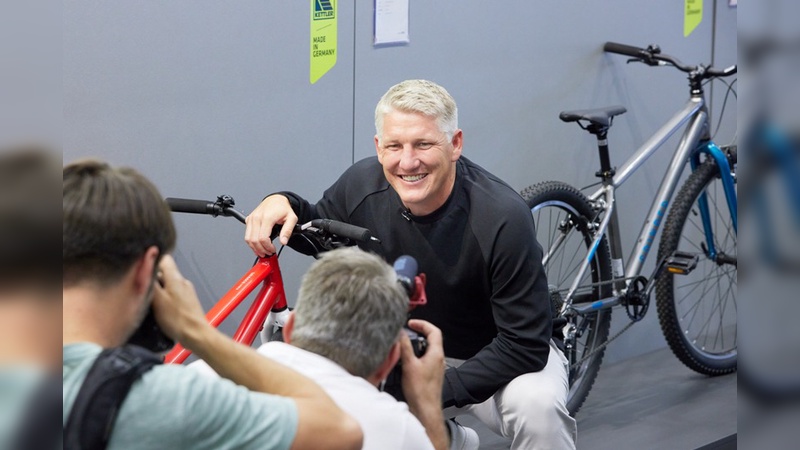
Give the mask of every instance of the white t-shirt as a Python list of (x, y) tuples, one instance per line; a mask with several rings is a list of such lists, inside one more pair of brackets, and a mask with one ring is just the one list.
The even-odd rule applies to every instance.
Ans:
[[(318, 383), (334, 401), (338, 406), (358, 421), (364, 434), (363, 450), (432, 450), (433, 446), (430, 441), (423, 426), (403, 402), (399, 402), (390, 395), (380, 391), (363, 378), (352, 375), (343, 368), (329, 359), (282, 342), (271, 342), (260, 346), (258, 352), (303, 374)], [(208, 365), (200, 360), (188, 366), (206, 373), (215, 373)]]

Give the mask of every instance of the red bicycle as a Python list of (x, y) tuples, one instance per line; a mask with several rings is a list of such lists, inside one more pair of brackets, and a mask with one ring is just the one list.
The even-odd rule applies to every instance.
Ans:
[[(279, 252), (270, 256), (257, 258), (255, 263), (222, 297), (206, 314), (207, 321), (214, 327), (218, 327), (252, 292), (261, 287), (233, 336), (233, 340), (251, 346), (258, 332), (263, 332), (262, 339), (266, 341), (272, 339), (272, 335), (284, 325), (289, 311), (278, 259)], [(316, 219), (305, 224), (296, 226), (289, 245), (295, 250), (308, 255), (315, 256), (322, 252), (344, 246), (353, 245), (357, 242), (378, 241), (367, 229), (328, 219)], [(222, 194), (214, 201), (176, 198), (167, 198), (166, 201), (173, 212), (233, 217), (245, 224), (246, 215), (234, 208), (234, 198)], [(177, 343), (165, 356), (165, 363), (182, 364), (192, 352)], [(414, 273), (407, 277), (413, 284), (424, 283), (416, 274), (416, 264), (413, 266)], [(411, 300), (413, 305), (424, 303), (424, 295)], [(425, 293), (423, 288), (415, 291)]]

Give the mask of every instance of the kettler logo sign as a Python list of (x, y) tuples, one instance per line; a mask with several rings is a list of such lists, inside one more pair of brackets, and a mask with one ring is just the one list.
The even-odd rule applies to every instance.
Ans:
[(314, 5), (314, 11), (313, 20), (320, 20), (335, 19), (335, 11), (333, 5), (334, 0), (315, 0)]

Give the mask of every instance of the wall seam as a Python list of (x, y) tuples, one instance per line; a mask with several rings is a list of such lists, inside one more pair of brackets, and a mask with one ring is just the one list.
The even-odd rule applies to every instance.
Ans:
[[(715, 51), (716, 45), (717, 23), (717, 16), (718, 12), (717, 5), (717, 0), (713, 0), (712, 3), (713, 10), (712, 19), (711, 52), (710, 65), (712, 68), (715, 64)], [(708, 103), (708, 109), (709, 133), (713, 133), (715, 131), (711, 127), (714, 120), (713, 114), (714, 108), (714, 87), (713, 78), (710, 83)]]
[(356, 102), (356, 59), (357, 55), (356, 48), (357, 23), (357, 14), (356, 1), (353, 1), (353, 49), (352, 68), (353, 72), (352, 79), (352, 102), (351, 109), (352, 113), (351, 128), (351, 164), (355, 164), (355, 140)]

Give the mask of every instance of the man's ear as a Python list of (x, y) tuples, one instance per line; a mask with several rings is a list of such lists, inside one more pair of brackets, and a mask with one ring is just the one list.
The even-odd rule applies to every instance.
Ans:
[(401, 352), (401, 343), (398, 339), (390, 349), (386, 357), (376, 370), (373, 375), (369, 377), (371, 381), (378, 383), (384, 380), (395, 366), (399, 360)]
[(283, 341), (288, 344), (292, 343), (291, 342), (291, 336), (293, 332), (294, 322), (295, 316), (293, 311), (291, 311), (288, 316), (285, 324), (282, 331), (283, 335)]
[(159, 249), (155, 246), (150, 246), (137, 261), (134, 265), (134, 271), (133, 278), (134, 288), (137, 295), (143, 295), (148, 292), (154, 279), (157, 262), (159, 255)]
[(463, 133), (461, 129), (457, 129), (452, 138), (451, 143), (453, 147), (453, 151), (451, 155), (451, 161), (453, 162), (457, 161), (460, 157), (462, 152), (463, 144)]

